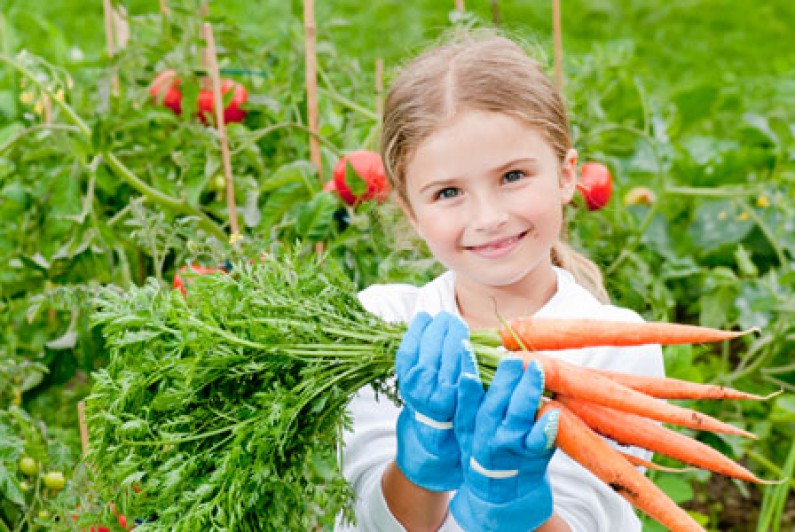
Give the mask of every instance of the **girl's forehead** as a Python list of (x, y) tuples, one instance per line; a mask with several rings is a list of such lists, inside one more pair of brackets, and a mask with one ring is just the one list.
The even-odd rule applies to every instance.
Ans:
[(507, 114), (481, 111), (465, 111), (444, 122), (419, 144), (407, 164), (408, 175), (447, 174), (459, 168), (479, 170), (502, 164), (512, 159), (546, 159), (555, 155), (551, 145), (537, 129), (526, 122)]

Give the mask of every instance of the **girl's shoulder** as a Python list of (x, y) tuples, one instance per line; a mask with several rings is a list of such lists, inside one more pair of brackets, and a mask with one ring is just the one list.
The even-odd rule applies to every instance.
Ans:
[(433, 315), (444, 309), (457, 314), (454, 292), (454, 274), (449, 271), (420, 287), (402, 283), (380, 284), (371, 285), (358, 293), (359, 298), (365, 309), (379, 316), (386, 321), (393, 322), (408, 322), (417, 312), (424, 311)]
[(535, 314), (540, 317), (581, 318), (595, 318), (614, 321), (640, 322), (644, 319), (634, 310), (610, 304), (603, 303), (584, 287), (576, 282), (571, 273), (560, 268), (556, 268), (558, 279), (558, 290), (551, 300)]

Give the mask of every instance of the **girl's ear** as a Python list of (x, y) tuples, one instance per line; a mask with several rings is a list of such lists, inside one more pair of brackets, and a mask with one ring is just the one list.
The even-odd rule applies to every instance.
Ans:
[(422, 236), (419, 232), (416, 217), (407, 201), (399, 194), (395, 192), (394, 196), (394, 200), (402, 210), (406, 218), (409, 222), (415, 231)]
[(572, 201), (576, 189), (577, 179), (577, 165), (578, 155), (576, 149), (570, 148), (567, 152), (565, 157), (561, 165), (560, 174), (560, 178), (561, 200), (563, 204), (567, 204)]

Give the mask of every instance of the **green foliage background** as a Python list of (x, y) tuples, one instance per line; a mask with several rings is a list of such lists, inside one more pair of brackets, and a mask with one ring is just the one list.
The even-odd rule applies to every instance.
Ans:
[[(765, 404), (698, 404), (699, 409), (741, 425), (760, 435), (759, 443), (699, 434), (704, 440), (768, 478), (789, 477), (790, 483), (761, 490), (701, 473), (653, 477), (712, 530), (785, 529), (793, 523), (792, 487), (795, 370), (790, 357), (795, 339), (795, 192), (795, 49), (787, 46), (795, 16), (795, 3), (783, 0), (763, 3), (721, 0), (651, 2), (566, 0), (563, 5), (565, 91), (580, 159), (601, 161), (613, 168), (616, 192), (608, 208), (591, 214), (578, 204), (571, 212), (570, 240), (602, 265), (613, 300), (653, 319), (696, 323), (725, 328), (761, 326), (761, 336), (724, 345), (674, 348), (665, 351), (668, 373), (685, 379), (728, 384), (763, 394), (780, 387), (789, 392)], [(101, 335), (89, 327), (90, 294), (97, 285), (141, 283), (150, 275), (165, 285), (186, 261), (220, 267), (229, 253), (217, 239), (228, 232), (225, 198), (211, 183), (220, 170), (218, 139), (210, 128), (150, 104), (146, 86), (159, 71), (174, 67), (183, 75), (188, 112), (198, 93), (198, 1), (169, 2), (173, 15), (165, 21), (153, 0), (120, 2), (130, 14), (131, 42), (112, 60), (106, 55), (101, 2), (64, 0), (34, 3), (0, 0), (0, 117), (0, 318), (0, 528), (52, 526), (51, 516), (71, 513), (83, 473), (75, 467), (80, 450), (75, 404), (89, 392), (92, 371), (107, 364)], [(390, 207), (347, 208), (320, 188), (342, 151), (377, 147), (374, 78), (375, 58), (383, 58), (388, 73), (451, 26), (490, 26), (493, 2), (468, 2), (465, 17), (451, 12), (453, 3), (428, 0), (412, 2), (317, 2), (324, 175), (320, 182), (308, 162), (300, 2), (230, 0), (209, 5), (225, 74), (247, 85), (251, 97), (246, 122), (230, 127), (237, 201), (249, 253), (275, 240), (303, 239), (308, 251), (321, 241), (359, 287), (378, 281), (422, 282), (439, 270), (422, 247), (404, 237), (399, 217)], [(523, 2), (499, 1), (502, 26), (523, 40), (551, 67), (551, 2)], [(33, 456), (45, 470), (66, 470), (69, 488), (58, 495), (45, 489), (39, 476), (26, 479), (17, 466), (21, 454)], [(70, 112), (54, 103), (52, 126), (46, 126), (35, 104), (44, 89), (62, 94)], [(621, 198), (637, 185), (650, 188), (657, 196), (654, 204), (625, 205)], [(108, 84), (113, 70), (119, 74), (121, 95), (112, 97)]]

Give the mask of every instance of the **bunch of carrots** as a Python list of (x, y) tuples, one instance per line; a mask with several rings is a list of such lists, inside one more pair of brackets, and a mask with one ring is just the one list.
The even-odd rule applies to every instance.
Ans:
[(523, 318), (506, 325), (500, 332), (504, 348), (521, 352), (526, 364), (535, 359), (544, 369), (546, 390), (553, 393), (553, 398), (546, 398), (538, 413), (538, 418), (550, 409), (561, 410), (556, 445), (639, 509), (673, 531), (704, 530), (698, 523), (634, 466), (655, 468), (659, 466), (618, 450), (598, 436), (604, 436), (624, 445), (640, 447), (719, 474), (759, 484), (773, 484), (779, 481), (763, 481), (748, 470), (707, 445), (663, 426), (659, 422), (700, 430), (743, 436), (756, 439), (755, 435), (697, 411), (668, 403), (662, 400), (735, 400), (740, 399), (763, 400), (777, 395), (760, 396), (721, 386), (695, 383), (676, 379), (633, 375), (613, 371), (584, 368), (538, 353), (542, 351), (599, 346), (628, 346), (650, 344), (664, 345), (711, 342), (731, 339), (753, 331), (731, 332), (689, 325), (665, 323), (626, 323), (538, 318)]
[[(133, 479), (149, 497), (136, 499), (135, 515), (158, 515), (157, 526), (165, 530), (189, 531), (215, 526), (238, 530), (310, 529), (319, 522), (333, 523), (337, 514), (350, 506), (352, 494), (337, 464), (339, 436), (349, 420), (345, 411), (349, 400), (365, 385), (396, 399), (393, 361), (407, 325), (386, 322), (364, 309), (350, 280), (333, 262), (282, 251), (261, 262), (242, 261), (226, 273), (193, 275), (186, 293), (169, 290), (152, 280), (142, 287), (104, 290), (98, 297), (93, 322), (102, 329), (111, 362), (95, 374), (95, 384), (86, 404), (91, 437), (88, 457), (110, 486), (126, 485)], [(755, 438), (753, 434), (698, 412), (665, 401), (681, 399), (766, 399), (727, 388), (664, 378), (643, 377), (582, 367), (556, 359), (550, 351), (598, 346), (664, 345), (724, 341), (752, 331), (732, 332), (679, 324), (524, 318), (505, 323), (503, 328), (471, 331), (471, 342), (486, 386), (507, 349), (542, 364), (547, 395), (538, 415), (553, 407), (560, 410), (557, 446), (645, 513), (675, 532), (703, 529), (635, 467), (658, 467), (617, 450), (605, 438), (665, 455), (694, 466), (751, 482), (766, 482), (710, 447), (662, 425), (666, 424)], [(324, 464), (322, 482), (318, 482), (318, 464)], [(240, 477), (242, 468), (256, 473)]]

